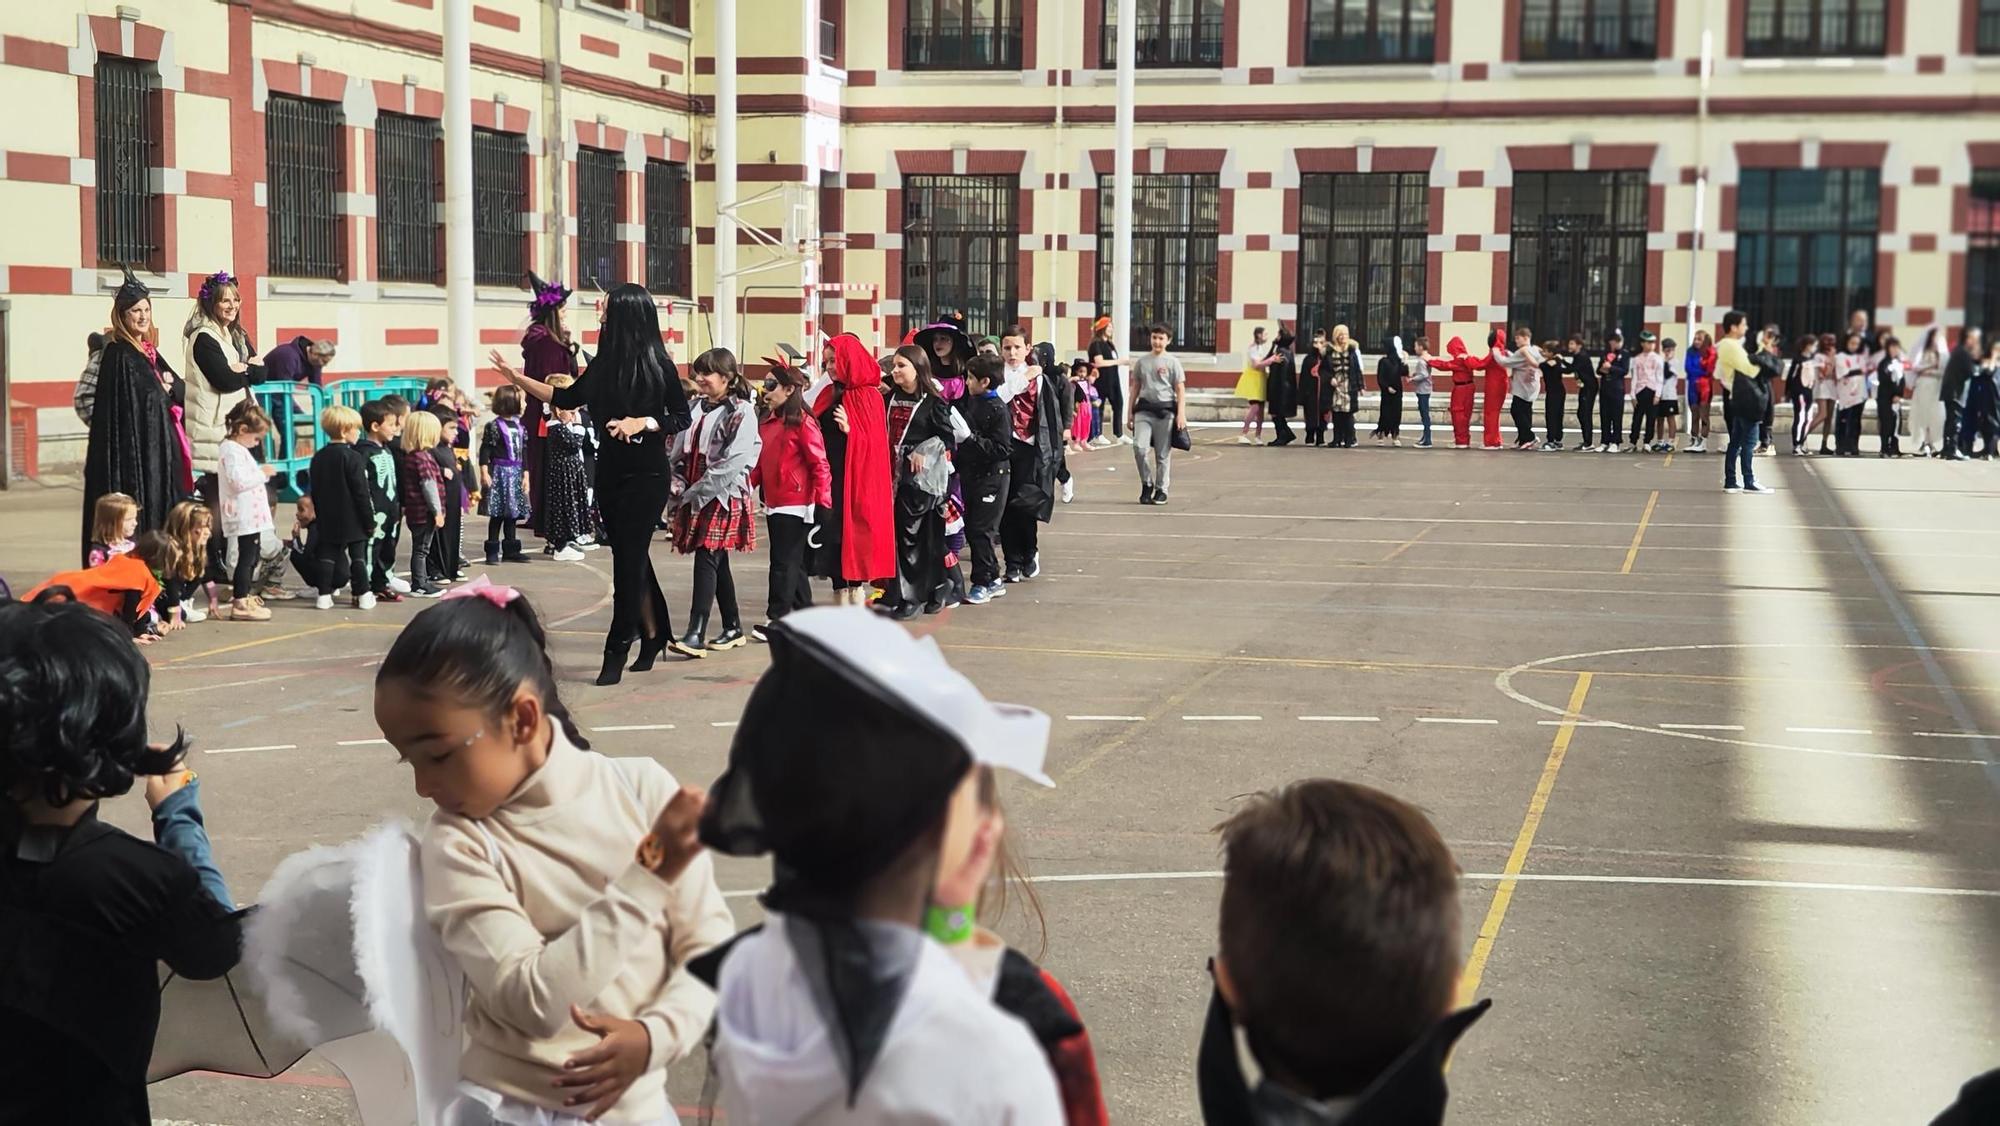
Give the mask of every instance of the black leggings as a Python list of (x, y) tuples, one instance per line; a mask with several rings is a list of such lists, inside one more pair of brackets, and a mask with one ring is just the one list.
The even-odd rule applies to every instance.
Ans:
[[(235, 600), (245, 599), (253, 592), (256, 573), (261, 560), (261, 533), (251, 532), (236, 536), (237, 559), (232, 573), (232, 595)], [(219, 541), (222, 537), (213, 537)]]
[(346, 544), (321, 542), (320, 549), (324, 568), (318, 589), (320, 595), (332, 595), (339, 587), (343, 560), (346, 565), (353, 595), (357, 597), (369, 591), (370, 556), (368, 539), (359, 539)]
[(690, 612), (690, 629), (705, 627), (711, 603), (716, 606), (723, 629), (740, 628), (739, 612), (733, 578), (729, 565), (729, 551), (720, 549), (698, 548), (694, 553), (693, 595)]
[(1577, 416), (1582, 435), (1581, 443), (1585, 448), (1596, 445), (1595, 434), (1597, 416), (1595, 408), (1598, 393), (1595, 384), (1580, 384), (1576, 395), (1577, 407)]
[(1114, 378), (1100, 381), (1098, 387), (1104, 408), (1109, 409), (1111, 421), (1111, 431), (1114, 438), (1123, 437), (1124, 433), (1123, 387), (1123, 368), (1109, 369), (1113, 372)]
[(518, 521), (512, 518), (490, 517), (487, 538), (488, 545), (497, 545), (504, 541), (510, 543), (518, 543)]
[(669, 491), (665, 471), (657, 474), (601, 478), (596, 496), (606, 525), (613, 562), (613, 609), (606, 645), (629, 644), (637, 638), (664, 638), (672, 635), (670, 612), (652, 563), (650, 545)]

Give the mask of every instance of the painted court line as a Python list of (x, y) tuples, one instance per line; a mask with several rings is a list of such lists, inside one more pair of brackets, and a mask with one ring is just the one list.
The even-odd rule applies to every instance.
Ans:
[(711, 721), (709, 725), (713, 728), (733, 728), (738, 726), (739, 721)]
[(618, 725), (600, 726), (591, 728), (592, 733), (629, 732), (637, 731), (674, 730), (675, 726), (671, 724), (636, 724), (632, 725)]
[(1789, 727), (1785, 729), (1788, 733), (1803, 734), (1842, 735), (1852, 735), (1865, 736), (1874, 734), (1873, 730), (1863, 729), (1816, 727)]
[(1496, 725), (1500, 722), (1496, 719), (1425, 716), (1419, 716), (1414, 719), (1417, 723), (1435, 724), (1466, 725)]
[(204, 753), (213, 755), (218, 754), (228, 754), (288, 750), (298, 749), (296, 744), (284, 744), (280, 745), (268, 745), (205, 749)]
[(1576, 721), (1572, 723), (1565, 720), (1541, 720), (1536, 722), (1540, 726), (1558, 727), (1567, 726), (1586, 728), (1608, 728), (1618, 726), (1613, 721)]
[(1067, 715), (1063, 718), (1069, 721), (1090, 722), (1143, 722), (1144, 716), (1128, 715)]
[(1380, 722), (1380, 717), (1376, 716), (1346, 715), (1304, 715), (1297, 718), (1303, 722), (1360, 723)]
[(1260, 721), (1264, 718), (1260, 715), (1182, 715), (1182, 720), (1186, 722), (1241, 722)]
[(1739, 732), (1744, 730), (1743, 725), (1721, 724), (1689, 724), (1661, 723), (1656, 726), (1666, 730), (1713, 731), (1724, 731)]
[(336, 742), (336, 746), (345, 747), (372, 746), (388, 746), (388, 740), (381, 738), (345, 740)]
[(1953, 739), (1984, 740), (2000, 740), (2000, 736), (1989, 735), (1978, 733), (1950, 732), (1913, 732), (1914, 737)]

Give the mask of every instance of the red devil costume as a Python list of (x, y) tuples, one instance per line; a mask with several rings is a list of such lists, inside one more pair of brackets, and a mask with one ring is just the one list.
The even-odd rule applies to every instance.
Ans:
[[(813, 574), (831, 578), (840, 586), (853, 586), (896, 574), (892, 482), (884, 402), (880, 392), (881, 368), (856, 335), (845, 332), (833, 338), (834, 368), (833, 381), (808, 405), (820, 422), (834, 484), (832, 507), (819, 518)], [(843, 407), (847, 422), (845, 433), (831, 415), (835, 406)]]
[(1452, 337), (1447, 345), (1448, 359), (1428, 358), (1429, 364), (1434, 370), (1451, 373), (1450, 412), (1455, 448), (1467, 448), (1470, 444), (1470, 422), (1473, 410), (1475, 374), (1485, 369), (1491, 356), (1469, 357), (1461, 337)]
[(1511, 372), (1497, 357), (1507, 346), (1506, 333), (1500, 329), (1494, 329), (1489, 335), (1488, 354), (1483, 359), (1483, 440), (1486, 449), (1499, 449), (1503, 447), (1501, 434), (1502, 414), (1508, 411)]

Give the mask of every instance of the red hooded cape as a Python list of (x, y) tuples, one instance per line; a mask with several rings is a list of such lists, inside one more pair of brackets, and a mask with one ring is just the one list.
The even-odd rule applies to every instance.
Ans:
[[(880, 392), (881, 368), (856, 335), (847, 332), (833, 338), (834, 379), (846, 389), (842, 402), (848, 422), (843, 480), (837, 484), (843, 490), (842, 569), (846, 579), (862, 583), (896, 574), (891, 468), (884, 403)], [(813, 407), (818, 414), (830, 400), (830, 388)]]

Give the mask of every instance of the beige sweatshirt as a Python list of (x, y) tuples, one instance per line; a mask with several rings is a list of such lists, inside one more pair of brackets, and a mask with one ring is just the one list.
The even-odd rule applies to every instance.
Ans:
[(716, 1009), (714, 994), (678, 968), (734, 934), (734, 920), (715, 882), (712, 861), (705, 852), (671, 885), (634, 862), (635, 847), (679, 785), (664, 768), (650, 761), (613, 759), (572, 746), (557, 727), (546, 764), (526, 779), (495, 814), (479, 822), (438, 811), (425, 829), (421, 853), (426, 915), (471, 981), (462, 1078), (517, 1099), (558, 1110), (565, 1092), (551, 1085), (567, 1058), (599, 1041), (572, 1022), (568, 1006), (645, 1022), (652, 1040), (649, 1068), (610, 1113), (610, 1118), (650, 1120), (666, 1116), (665, 1065), (686, 1055), (700, 1041)]

